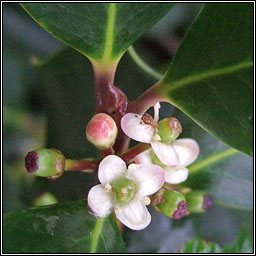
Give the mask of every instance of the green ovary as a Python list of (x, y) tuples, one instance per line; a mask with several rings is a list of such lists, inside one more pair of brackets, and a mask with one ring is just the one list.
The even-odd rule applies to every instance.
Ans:
[(112, 188), (112, 191), (115, 196), (116, 201), (120, 204), (124, 205), (127, 204), (133, 200), (136, 193), (136, 184), (132, 181), (126, 178), (120, 178), (113, 183), (111, 184)]
[(163, 168), (167, 166), (163, 164), (155, 154), (154, 155), (152, 158), (152, 163), (159, 166)]
[(171, 143), (175, 140), (176, 140), (179, 135), (181, 132), (181, 126), (179, 122), (176, 118), (172, 118), (166, 118), (162, 120), (159, 122), (157, 127), (158, 133), (161, 138), (161, 142), (166, 143)]

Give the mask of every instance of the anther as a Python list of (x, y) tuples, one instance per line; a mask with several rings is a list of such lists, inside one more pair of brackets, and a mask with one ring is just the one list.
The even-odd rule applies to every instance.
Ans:
[(105, 190), (106, 192), (110, 192), (112, 188), (112, 187), (108, 182), (105, 186)]

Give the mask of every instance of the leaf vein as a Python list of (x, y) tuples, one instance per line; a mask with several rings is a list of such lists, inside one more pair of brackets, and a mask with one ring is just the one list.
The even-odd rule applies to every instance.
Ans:
[[(244, 69), (253, 67), (253, 61), (245, 61), (235, 65), (229, 66), (219, 69), (211, 70), (203, 72), (193, 75), (180, 79), (171, 83), (171, 90), (179, 88), (183, 86), (187, 85), (204, 80), (212, 77), (224, 75), (228, 74)], [(163, 83), (165, 79), (164, 77), (163, 81)]]

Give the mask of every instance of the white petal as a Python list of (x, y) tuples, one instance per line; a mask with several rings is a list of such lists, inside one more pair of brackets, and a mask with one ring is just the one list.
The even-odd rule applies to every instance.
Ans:
[(162, 163), (168, 166), (176, 166), (180, 165), (178, 155), (175, 150), (172, 144), (163, 143), (159, 141), (152, 141), (151, 143), (152, 149), (153, 147), (154, 152)]
[(188, 175), (188, 169), (186, 167), (182, 166), (178, 166), (176, 167), (166, 167), (164, 168), (165, 174), (165, 182), (172, 184), (178, 184), (185, 181), (187, 179)]
[(197, 142), (195, 140), (191, 139), (177, 139), (173, 144), (173, 146), (178, 155), (180, 161), (180, 165), (184, 166), (188, 166), (189, 165), (193, 162), (195, 161), (199, 154), (199, 146)]
[(146, 207), (142, 202), (136, 199), (129, 203), (128, 205), (115, 207), (115, 212), (116, 216), (123, 224), (131, 229), (135, 230), (139, 230), (143, 229), (147, 227), (151, 221), (151, 216)]
[(153, 136), (154, 136), (154, 132), (155, 130), (151, 125), (147, 124), (146, 124), (141, 120), (142, 116), (137, 114), (131, 113), (126, 113), (121, 120), (121, 127), (124, 133), (130, 138), (140, 142), (146, 143), (150, 143)]
[(105, 190), (103, 185), (100, 184), (95, 186), (89, 191), (88, 198), (88, 203), (89, 207), (93, 214), (94, 214), (99, 217), (101, 217), (103, 218), (107, 216), (111, 213), (113, 208), (112, 197), (111, 193), (107, 193)]
[(153, 150), (151, 148), (147, 150), (146, 150), (143, 152), (137, 155), (134, 159), (135, 163), (138, 164), (152, 164), (152, 158), (154, 154)]
[(125, 173), (127, 168), (126, 169), (126, 164), (122, 159), (117, 156), (113, 155), (109, 155), (102, 160), (99, 166), (98, 175), (99, 181), (104, 185), (113, 181), (120, 178), (120, 177), (124, 176)]
[[(139, 165), (133, 164), (128, 167), (128, 168), (126, 177), (132, 180), (137, 184), (137, 188), (138, 190), (137, 192), (139, 196), (145, 196), (153, 194), (156, 192), (163, 186), (165, 178), (165, 174), (163, 170), (160, 166), (151, 164), (141, 164)], [(129, 167), (131, 166), (132, 168)]]

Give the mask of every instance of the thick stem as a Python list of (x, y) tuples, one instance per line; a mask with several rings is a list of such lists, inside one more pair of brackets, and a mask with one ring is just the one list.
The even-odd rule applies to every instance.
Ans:
[(115, 145), (113, 147), (116, 153), (120, 153), (127, 149), (128, 145), (127, 140), (125, 135), (122, 131), (120, 124), (121, 119), (125, 113), (128, 105), (128, 101), (126, 95), (117, 87), (113, 85), (115, 72), (117, 63), (112, 63), (111, 68), (107, 69), (100, 66), (95, 63), (93, 63), (95, 82), (94, 80), (95, 88), (95, 94), (97, 103), (95, 113), (105, 113), (110, 115), (115, 121), (119, 130)]
[(121, 158), (127, 163), (128, 163), (132, 162), (137, 155), (143, 152), (151, 147), (151, 145), (149, 144), (140, 143), (138, 144), (121, 155)]
[(77, 160), (71, 159), (66, 159), (65, 170), (66, 171), (77, 171), (88, 172), (88, 173), (92, 172), (96, 172), (98, 167), (98, 161), (97, 161), (93, 159), (89, 158), (90, 159), (81, 159)]
[(127, 113), (133, 113), (142, 114), (146, 112), (149, 108), (159, 102), (168, 102), (170, 103), (169, 99), (163, 94), (162, 88), (159, 87), (161, 86), (160, 82), (158, 82), (150, 88), (147, 91), (134, 101), (129, 103), (127, 110)]
[(115, 75), (116, 67), (117, 66), (113, 65), (112, 68), (106, 69), (100, 66), (96, 63), (92, 62), (93, 67), (94, 71), (94, 85), (95, 89), (96, 107), (96, 113), (110, 111), (108, 110), (106, 104), (107, 106), (106, 98), (110, 92), (109, 84), (113, 84)]

